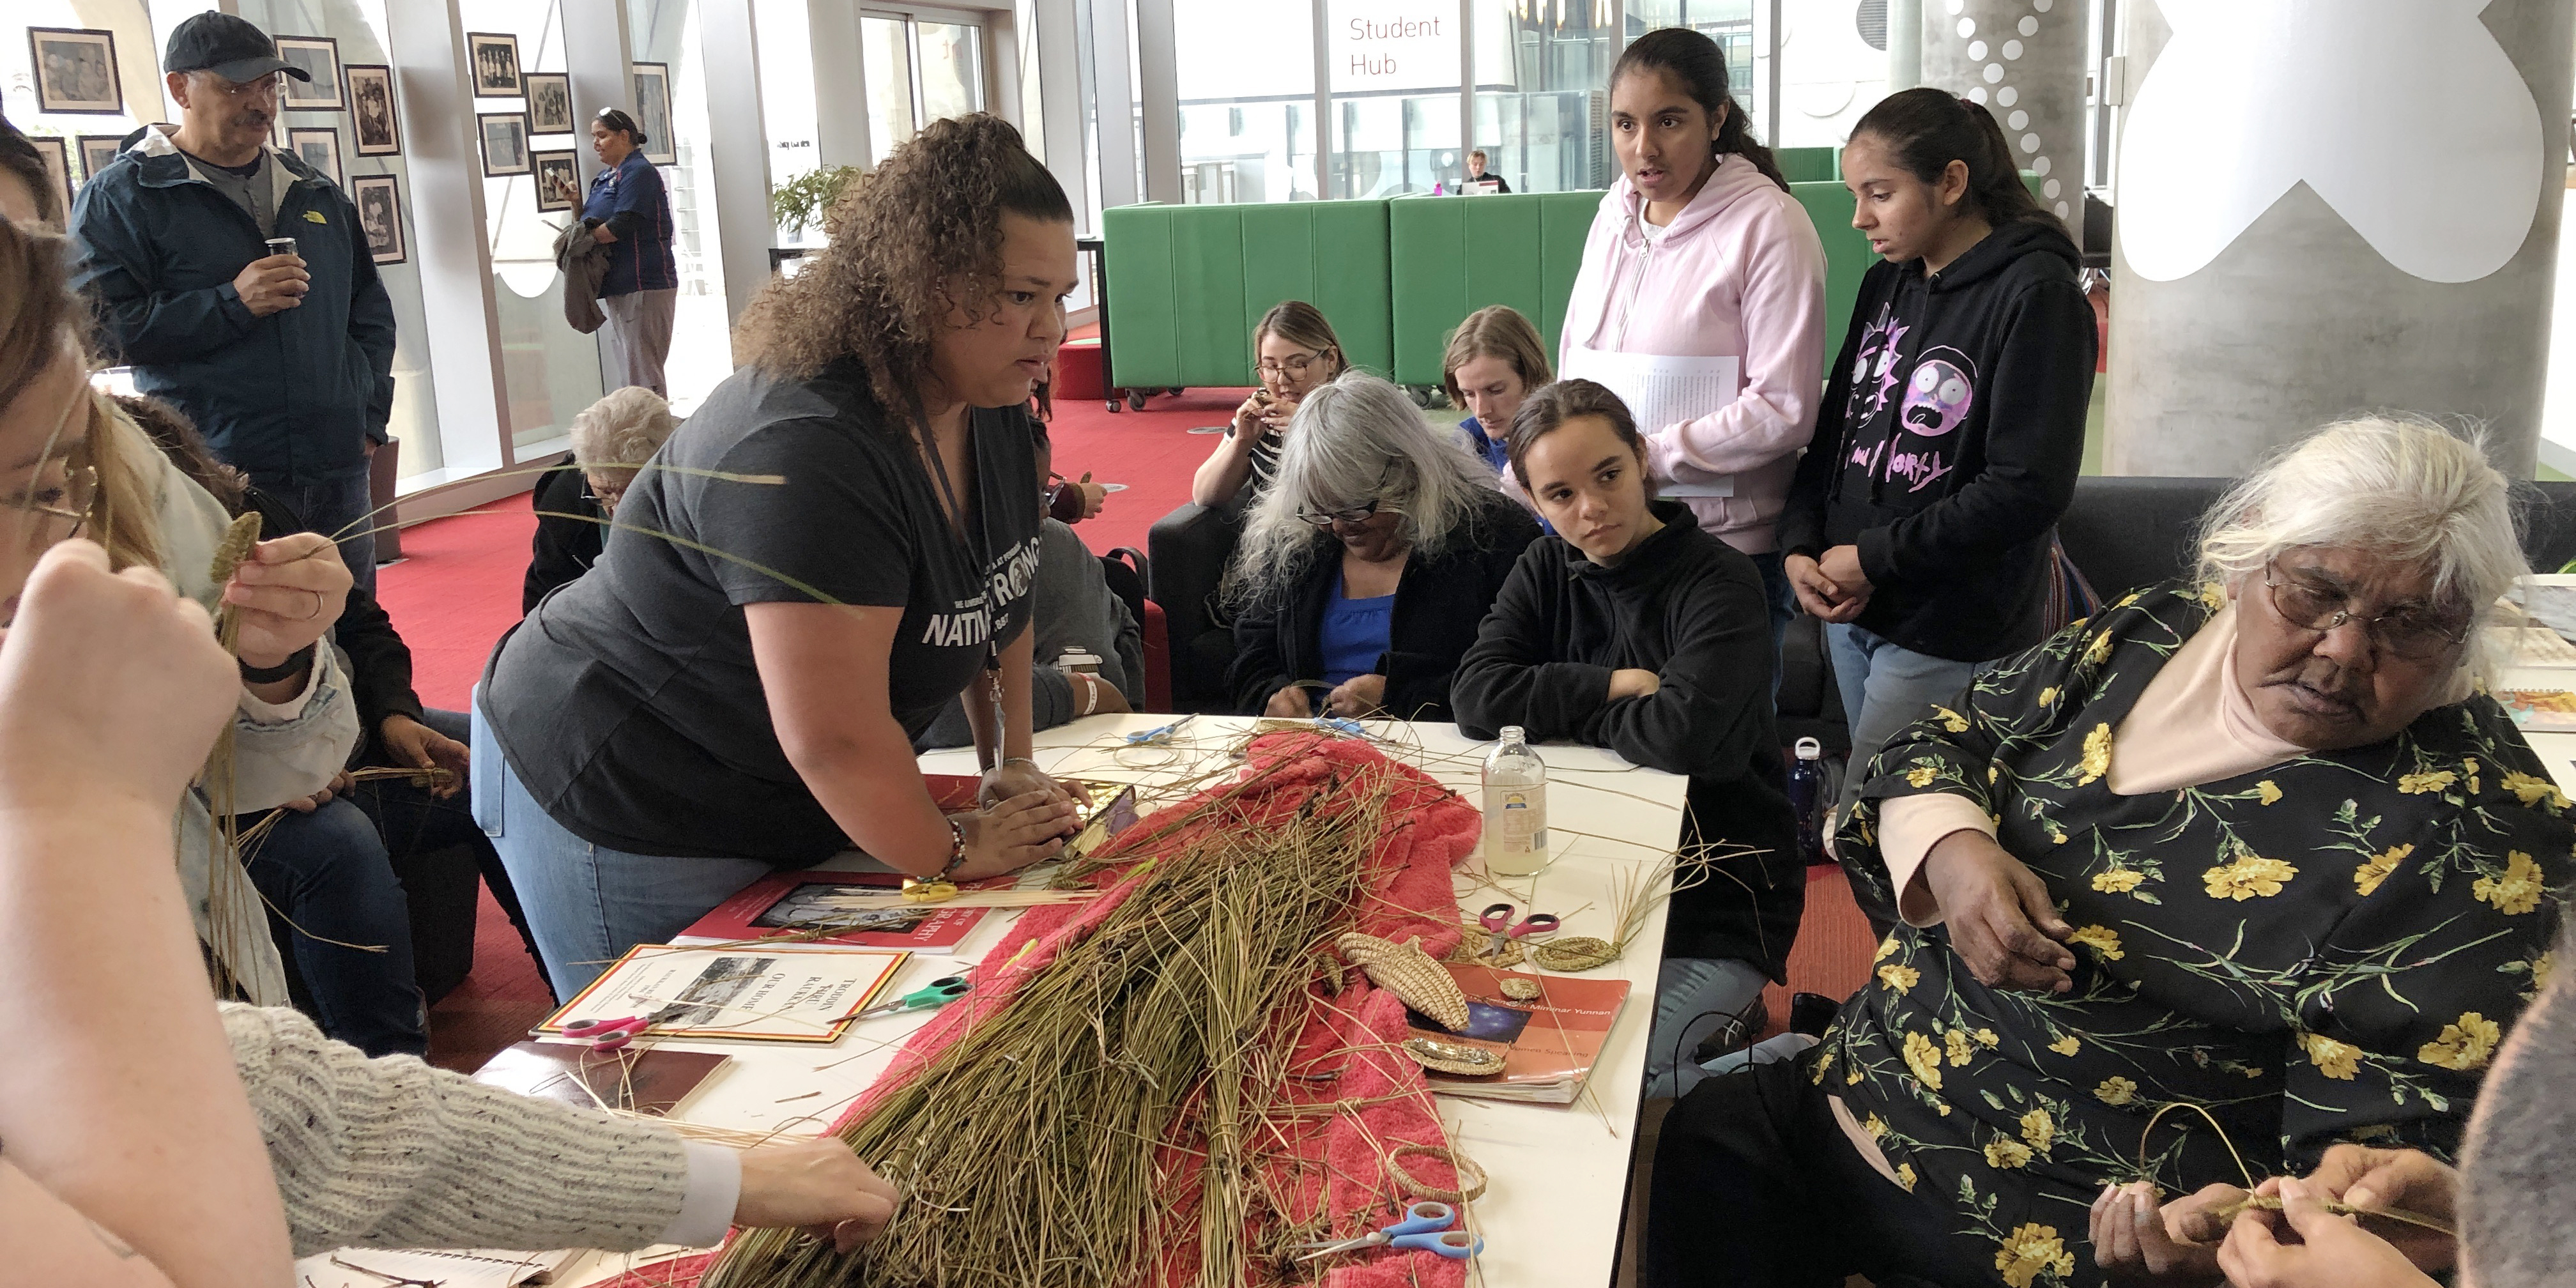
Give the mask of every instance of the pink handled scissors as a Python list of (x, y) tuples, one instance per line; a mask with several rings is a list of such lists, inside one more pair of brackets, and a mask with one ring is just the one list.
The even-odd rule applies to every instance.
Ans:
[(1535, 913), (1515, 925), (1511, 919), (1516, 910), (1513, 904), (1505, 902), (1488, 906), (1480, 916), (1480, 924), (1491, 933), (1485, 956), (1497, 956), (1508, 941), (1532, 934), (1545, 935), (1558, 929), (1561, 920), (1553, 914)]
[(650, 1022), (642, 1017), (629, 1016), (613, 1019), (584, 1019), (569, 1021), (562, 1026), (561, 1032), (564, 1037), (588, 1043), (594, 1051), (611, 1052), (625, 1048), (634, 1038), (646, 1033)]

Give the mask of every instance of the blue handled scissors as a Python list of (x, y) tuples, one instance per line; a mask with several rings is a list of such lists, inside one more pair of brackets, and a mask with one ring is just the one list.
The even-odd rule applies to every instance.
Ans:
[(1504, 902), (1488, 906), (1480, 916), (1480, 924), (1490, 933), (1486, 956), (1498, 955), (1508, 941), (1532, 934), (1544, 935), (1554, 932), (1560, 925), (1560, 919), (1553, 914), (1535, 913), (1515, 924), (1511, 920), (1516, 908), (1512, 903)]
[(1422, 1201), (1409, 1205), (1403, 1219), (1364, 1236), (1347, 1240), (1314, 1242), (1300, 1246), (1311, 1249), (1295, 1258), (1301, 1261), (1389, 1246), (1409, 1250), (1428, 1250), (1446, 1259), (1461, 1260), (1482, 1253), (1483, 1239), (1450, 1228), (1456, 1221), (1456, 1209), (1445, 1203)]
[(1151, 729), (1130, 733), (1124, 736), (1125, 743), (1132, 745), (1167, 745), (1181, 729), (1195, 719), (1195, 713), (1180, 719)]
[(935, 979), (922, 988), (885, 1003), (864, 1010), (850, 1017), (855, 1020), (908, 1011), (935, 1009), (966, 995), (972, 988), (971, 982), (963, 976), (952, 975)]

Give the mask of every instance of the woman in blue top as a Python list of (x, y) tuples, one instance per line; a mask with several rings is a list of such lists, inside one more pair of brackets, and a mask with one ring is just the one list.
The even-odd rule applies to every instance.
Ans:
[(1428, 425), (1399, 389), (1376, 376), (1353, 372), (1313, 390), (1300, 403), (1272, 480), (1248, 513), (1236, 560), (1236, 655), (1228, 679), (1238, 712), (1249, 715), (1374, 717), (1448, 721), (1450, 678), (1522, 550), (1539, 534), (1534, 520), (1497, 490), (1493, 474), (1459, 442)]
[(662, 176), (641, 151), (648, 138), (624, 110), (609, 107), (596, 115), (590, 130), (594, 152), (602, 167), (592, 178), (582, 216), (594, 239), (607, 248), (608, 268), (599, 285), (604, 327), (620, 386), (642, 386), (668, 397), (663, 370), (672, 335), (677, 283), (673, 245), (675, 226)]

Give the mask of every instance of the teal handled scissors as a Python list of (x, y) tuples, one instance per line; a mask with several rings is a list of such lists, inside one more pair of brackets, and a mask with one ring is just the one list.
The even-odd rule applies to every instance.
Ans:
[(1309, 1250), (1295, 1258), (1302, 1261), (1382, 1247), (1427, 1250), (1450, 1260), (1463, 1260), (1482, 1252), (1483, 1240), (1464, 1231), (1449, 1228), (1456, 1222), (1456, 1210), (1448, 1204), (1421, 1200), (1408, 1206), (1403, 1219), (1364, 1236), (1346, 1240), (1317, 1242), (1301, 1245)]
[(962, 975), (936, 978), (922, 988), (885, 1003), (863, 1010), (850, 1018), (856, 1020), (909, 1011), (935, 1009), (966, 995), (972, 988), (971, 982)]
[(1195, 713), (1169, 723), (1146, 730), (1130, 733), (1123, 737), (1127, 745), (1168, 745), (1181, 730), (1195, 719)]

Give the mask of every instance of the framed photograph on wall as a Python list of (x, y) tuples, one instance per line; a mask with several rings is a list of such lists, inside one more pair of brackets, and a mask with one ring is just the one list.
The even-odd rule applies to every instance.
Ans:
[(583, 205), (583, 195), (573, 150), (533, 152), (532, 158), (538, 209), (542, 212), (573, 211)]
[(121, 115), (125, 112), (112, 32), (106, 30), (29, 27), (28, 36), (39, 113)]
[(537, 135), (573, 133), (577, 127), (572, 105), (568, 74), (527, 72), (523, 76), (531, 133)]
[(676, 148), (671, 129), (672, 110), (669, 68), (667, 64), (638, 62), (631, 65), (631, 79), (636, 100), (635, 121), (645, 137), (641, 150), (648, 161), (658, 165), (676, 164)]
[(382, 265), (403, 263), (406, 258), (401, 205), (397, 178), (388, 174), (356, 177), (351, 184), (352, 200), (358, 212), (360, 227), (374, 263)]
[(528, 142), (528, 124), (526, 112), (478, 114), (478, 132), (481, 138), (485, 175), (493, 177), (523, 175), (531, 173)]
[(348, 65), (344, 68), (355, 141), (355, 153), (360, 156), (392, 155), (401, 152), (401, 139), (390, 68), (384, 65)]
[(518, 97), (524, 92), (519, 60), (517, 36), (506, 33), (469, 33), (467, 37), (475, 94), (479, 97)]
[(123, 136), (83, 135), (76, 139), (83, 184), (94, 178), (118, 155)]
[(338, 186), (347, 187), (341, 159), (340, 137), (336, 127), (292, 128), (288, 129), (289, 151)]
[(58, 136), (28, 136), (28, 141), (35, 146), (64, 216), (64, 221), (68, 225), (73, 191), (70, 175), (69, 155), (66, 140)]
[(279, 56), (293, 67), (307, 74), (311, 80), (301, 81), (292, 76), (281, 76), (280, 102), (283, 109), (305, 111), (340, 111), (345, 109), (337, 47), (334, 37), (275, 36)]

